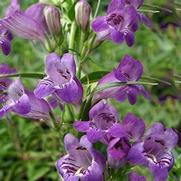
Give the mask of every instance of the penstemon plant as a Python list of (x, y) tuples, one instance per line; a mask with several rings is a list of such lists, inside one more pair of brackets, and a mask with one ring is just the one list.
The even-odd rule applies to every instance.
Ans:
[[(102, 71), (85, 74), (84, 66), (91, 57), (91, 52), (94, 51), (106, 41), (111, 41), (116, 44), (126, 43), (129, 47), (133, 46), (135, 39), (135, 32), (139, 30), (140, 23), (144, 23), (146, 26), (151, 27), (151, 20), (139, 10), (143, 4), (143, 0), (113, 0), (109, 2), (106, 12), (103, 16), (98, 16), (101, 0), (98, 1), (94, 12), (91, 6), (94, 2), (90, 3), (86, 0), (43, 0), (30, 6), (26, 10), (22, 10), (18, 0), (12, 0), (10, 5), (6, 11), (5, 17), (0, 20), (0, 43), (3, 54), (8, 55), (11, 51), (11, 43), (13, 39), (13, 34), (22, 38), (30, 40), (42, 46), (46, 50), (45, 67), (43, 73), (23, 73), (19, 72), (5, 64), (0, 64), (0, 102), (2, 106), (0, 110), (0, 118), (7, 117), (12, 113), (16, 115), (34, 120), (41, 120), (53, 129), (58, 133), (63, 132), (65, 138), (60, 137), (62, 143), (63, 142), (66, 153), (58, 159), (55, 165), (61, 180), (70, 181), (101, 181), (106, 180), (110, 181), (117, 180), (144, 181), (148, 178), (137, 173), (137, 166), (143, 166), (148, 168), (155, 181), (166, 181), (169, 173), (174, 164), (174, 158), (171, 150), (176, 146), (178, 139), (177, 133), (172, 128), (165, 128), (162, 123), (154, 123), (150, 128), (146, 128), (144, 121), (130, 112), (121, 120), (118, 112), (112, 104), (110, 100), (114, 99), (118, 103), (123, 104), (127, 98), (131, 105), (136, 104), (138, 96), (144, 96), (145, 99), (149, 100), (150, 96), (143, 85), (154, 85), (158, 83), (141, 81), (143, 71), (143, 67), (140, 61), (129, 55), (122, 57), (119, 65), (110, 72)], [(24, 77), (40, 79), (33, 91), (28, 90), (21, 82)], [(63, 125), (68, 127), (66, 130), (62, 129)], [(11, 77), (16, 77), (14, 81)], [(68, 115), (69, 119), (65, 116)]]

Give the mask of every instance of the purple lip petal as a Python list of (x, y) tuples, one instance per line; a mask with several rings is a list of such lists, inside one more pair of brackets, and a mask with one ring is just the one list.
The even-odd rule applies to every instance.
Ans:
[(14, 112), (16, 112), (20, 114), (24, 114), (22, 115), (29, 113), (31, 109), (30, 103), (28, 102), (30, 102), (29, 97), (25, 94), (23, 94), (16, 104), (15, 104), (13, 108)]
[(82, 137), (80, 141), (72, 135), (71, 134), (67, 134), (64, 139), (66, 151), (67, 151), (67, 155), (66, 155), (62, 157), (57, 161), (56, 165), (58, 172), (62, 178), (63, 177), (65, 181), (74, 180), (88, 180), (103, 181), (103, 174), (105, 166), (105, 160), (101, 154), (92, 148), (92, 144), (89, 142), (85, 136)]
[(80, 82), (77, 78), (75, 78), (68, 83), (64, 85), (63, 84), (63, 88), (57, 89), (56, 90), (57, 95), (64, 101), (67, 103), (79, 104), (82, 100), (83, 92), (83, 88)]
[(47, 96), (53, 93), (55, 89), (52, 81), (47, 77), (40, 81), (38, 85), (34, 91), (34, 93), (38, 98), (42, 98)]
[(11, 51), (11, 44), (9, 40), (5, 38), (1, 38), (0, 41), (0, 45), (2, 49), (2, 51), (4, 55), (8, 55)]

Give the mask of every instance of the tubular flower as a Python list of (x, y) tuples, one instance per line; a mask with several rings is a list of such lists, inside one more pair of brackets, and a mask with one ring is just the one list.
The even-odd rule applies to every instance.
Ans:
[(0, 110), (0, 117), (1, 117), (5, 116), (8, 112), (12, 111), (19, 115), (23, 117), (34, 119), (44, 119), (48, 120), (49, 118), (50, 107), (48, 103), (44, 100), (43, 99), (39, 99), (31, 92), (24, 90), (24, 88), (19, 78), (18, 79), (11, 83), (9, 87), (8, 88), (8, 94), (6, 100), (7, 100), (5, 106), (3, 106)]
[[(130, 56), (126, 55), (122, 60), (116, 69), (106, 75), (99, 81), (98, 86), (102, 86), (111, 83), (116, 83), (120, 82), (121, 83), (138, 82), (142, 75), (143, 71), (143, 67), (141, 63)], [(142, 85), (134, 84), (130, 85), (126, 84), (125, 85), (121, 85), (118, 87), (109, 88), (99, 92), (95, 97), (95, 100), (105, 98), (113, 98), (120, 102), (123, 102), (127, 97), (130, 103), (131, 104), (135, 104), (137, 100), (137, 95), (140, 94), (144, 95), (145, 98), (148, 98), (149, 96)]]
[(165, 129), (163, 125), (160, 123), (155, 123), (148, 131), (146, 136), (142, 142), (137, 143), (133, 145), (129, 152), (128, 157), (129, 162), (133, 164), (138, 164), (143, 165), (148, 167), (153, 174), (155, 181), (166, 181), (168, 174), (169, 170), (173, 167), (174, 159), (174, 158), (171, 151), (176, 145), (178, 140), (178, 135), (170, 128)]
[(59, 174), (66, 181), (79, 181), (77, 180), (84, 181), (103, 181), (104, 179), (103, 174), (105, 166), (105, 161), (103, 157), (100, 153), (93, 149), (92, 145), (85, 136), (81, 137), (80, 141), (72, 135), (71, 134), (67, 134), (64, 139), (64, 143), (67, 154), (59, 159), (56, 164), (57, 169)]
[(55, 94), (59, 99), (67, 103), (79, 104), (81, 102), (83, 94), (83, 88), (80, 82), (76, 77), (76, 67), (74, 58), (72, 54), (68, 53), (64, 54), (61, 58), (58, 54), (54, 53), (52, 53), (47, 56), (46, 61), (46, 71), (47, 77), (46, 77), (42, 80), (40, 82), (34, 92), (36, 96), (40, 98), (45, 97), (51, 94)]
[(26, 113), (30, 112), (31, 107), (30, 106), (29, 99), (27, 95), (24, 90), (23, 86), (20, 80), (21, 79), (16, 79), (8, 88), (8, 99), (7, 103), (0, 111), (0, 117), (3, 117), (8, 112), (12, 110), (13, 111), (20, 114), (28, 114)]
[[(142, 13), (139, 12), (139, 8), (143, 5), (144, 1), (145, 0), (122, 0), (122, 6), (132, 6), (137, 10), (138, 16), (138, 21), (143, 23), (147, 26), (149, 27), (153, 24), (152, 23), (149, 18)], [(135, 23), (135, 28), (134, 26), (135, 31), (137, 30), (137, 26)], [(116, 0), (112, 0), (113, 5), (114, 3), (114, 1)]]
[(107, 14), (106, 16), (97, 17), (92, 23), (92, 28), (97, 34), (98, 41), (99, 40), (104, 40), (106, 39), (111, 40), (118, 44), (122, 43), (125, 40), (128, 46), (132, 46), (134, 43), (134, 33), (138, 28), (139, 20), (146, 19), (146, 17), (142, 14), (138, 13), (137, 8), (142, 5), (141, 1), (136, 1), (116, 0), (112, 0), (108, 7)]
[(78, 131), (87, 133), (87, 138), (93, 143), (94, 143), (101, 140), (103, 142), (107, 145), (111, 137), (109, 132), (110, 132), (111, 127), (118, 122), (118, 114), (116, 109), (112, 106), (108, 104), (107, 103), (105, 100), (102, 100), (93, 107), (91, 109), (89, 113), (89, 121), (76, 121), (74, 124), (74, 126)]
[[(8, 78), (2, 78), (4, 79), (0, 79), (0, 104), (3, 103), (5, 103), (7, 100), (8, 99), (7, 92), (6, 92), (9, 86), (12, 82), (12, 80)], [(16, 73), (16, 70), (14, 68), (10, 68), (9, 65), (5, 64), (0, 64), (0, 76), (3, 75)]]
[[(43, 10), (45, 6), (45, 5), (40, 3), (36, 3), (31, 6), (24, 12), (23, 12), (18, 8), (14, 10), (13, 9), (14, 6), (10, 7), (7, 13), (8, 16), (1, 20), (0, 19), (0, 24), (1, 24), (6, 28), (16, 34), (16, 35), (26, 39), (35, 40), (39, 40), (43, 41), (45, 38), (47, 33), (47, 26), (45, 22), (45, 18), (43, 14)], [(12, 12), (11, 10), (12, 8)]]
[(108, 161), (111, 167), (118, 168), (124, 164), (127, 160), (127, 156), (131, 147), (133, 143), (137, 142), (140, 140), (144, 133), (145, 127), (144, 121), (138, 118), (133, 114), (132, 113), (128, 113), (124, 119), (122, 123), (115, 124), (111, 129), (110, 127), (110, 133), (112, 137), (108, 145), (107, 151), (108, 157)]

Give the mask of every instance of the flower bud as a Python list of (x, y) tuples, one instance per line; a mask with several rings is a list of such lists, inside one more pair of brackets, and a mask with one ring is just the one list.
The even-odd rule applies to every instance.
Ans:
[(58, 9), (56, 7), (52, 6), (46, 6), (44, 9), (44, 13), (46, 22), (50, 33), (53, 35), (58, 35), (56, 36), (60, 35), (61, 29), (60, 17), (60, 13)]
[(75, 8), (75, 17), (78, 25), (84, 30), (85, 30), (89, 22), (90, 15), (91, 11), (91, 7), (87, 1), (85, 0), (79, 0), (76, 5)]

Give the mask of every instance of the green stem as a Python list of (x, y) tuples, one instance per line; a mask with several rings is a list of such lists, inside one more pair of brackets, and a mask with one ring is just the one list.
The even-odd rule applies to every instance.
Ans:
[(95, 19), (98, 13), (101, 1), (102, 0), (98, 0), (97, 6), (96, 9), (94, 16), (94, 20)]
[(19, 77), (28, 78), (41, 79), (45, 77), (46, 76), (42, 73), (16, 73), (14, 74), (8, 74), (0, 75), (0, 79), (11, 77)]
[(76, 27), (76, 22), (74, 21), (71, 26), (70, 36), (69, 45), (70, 52), (72, 53), (71, 49), (74, 49), (75, 37), (76, 31), (77, 25)]

